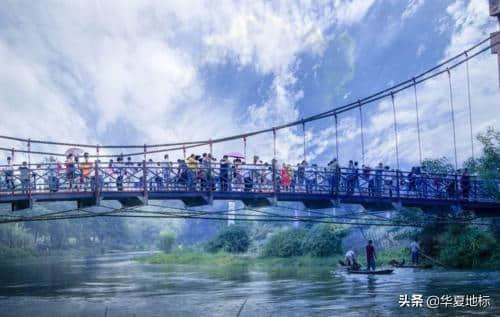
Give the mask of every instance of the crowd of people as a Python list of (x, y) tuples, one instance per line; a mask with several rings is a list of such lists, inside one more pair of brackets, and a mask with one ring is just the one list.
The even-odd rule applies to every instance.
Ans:
[(470, 198), (472, 182), (467, 169), (460, 170), (454, 175), (429, 174), (424, 166), (412, 168), (410, 172), (400, 172), (380, 163), (374, 168), (364, 165), (359, 166), (358, 162), (350, 160), (346, 167), (341, 167), (336, 158), (329, 162), (326, 167), (320, 167), (316, 164), (309, 164), (305, 160), (293, 166), (285, 163), (278, 164), (276, 160), (266, 163), (256, 156), (247, 164), (243, 157), (231, 157), (225, 154), (219, 161), (209, 153), (198, 155), (192, 154), (186, 158), (172, 162), (167, 153), (161, 161), (155, 162), (151, 159), (143, 162), (133, 162), (131, 157), (119, 156), (114, 160), (102, 164), (100, 160), (90, 161), (88, 153), (81, 155), (68, 154), (64, 162), (58, 162), (54, 157), (50, 157), (45, 164), (28, 165), (27, 162), (14, 166), (9, 156), (6, 165), (2, 167), (3, 180), (0, 184), (0, 191), (40, 191), (47, 190), (54, 192), (62, 189), (72, 191), (105, 190), (138, 190), (145, 189), (151, 191), (173, 190), (228, 191), (254, 191), (346, 193), (350, 195), (359, 194), (371, 196), (390, 196), (401, 195), (422, 197), (451, 198), (459, 197)]

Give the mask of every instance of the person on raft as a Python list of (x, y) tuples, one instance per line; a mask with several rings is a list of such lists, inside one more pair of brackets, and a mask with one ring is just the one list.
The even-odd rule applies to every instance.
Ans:
[(360, 269), (361, 266), (358, 262), (357, 264), (355, 252), (352, 250), (348, 250), (345, 255), (345, 262), (347, 266), (354, 270), (356, 270)]
[(375, 249), (373, 245), (373, 241), (371, 240), (369, 240), (367, 245), (366, 248), (367, 266), (367, 270), (371, 270), (375, 271), (376, 269), (376, 264), (375, 262), (376, 258), (376, 254)]
[(410, 245), (411, 256), (411, 260), (413, 264), (419, 264), (419, 257), (420, 247), (417, 239), (415, 239)]

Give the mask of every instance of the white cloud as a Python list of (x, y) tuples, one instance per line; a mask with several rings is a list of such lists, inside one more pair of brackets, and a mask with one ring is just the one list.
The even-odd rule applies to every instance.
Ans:
[[(192, 2), (128, 1), (36, 3), (10, 2), (1, 7), (0, 52), (3, 66), (0, 89), (0, 107), (6, 115), (1, 120), (0, 132), (4, 134), (53, 140), (57, 139), (92, 143), (141, 142), (151, 143), (200, 139), (243, 132), (242, 127), (261, 127), (298, 118), (298, 112), (295, 104), (301, 97), (301, 90), (295, 87), (294, 69), (299, 53), (321, 54), (326, 44), (325, 31), (335, 23), (348, 24), (358, 22), (366, 13), (374, 1), (298, 1), (292, 2), (244, 1), (236, 2), (224, 0)], [(250, 121), (233, 118), (238, 106), (235, 101), (217, 96), (206, 90), (199, 70), (206, 65), (225, 63), (230, 60), (241, 66), (252, 66), (257, 72), (273, 75), (270, 99), (249, 109)], [(288, 158), (287, 147), (279, 150)]]
[[(449, 87), (447, 73), (418, 86), (419, 115), (421, 126), (422, 150), (424, 158), (446, 156), (453, 162), (454, 158), (453, 133), (449, 97)], [(497, 72), (491, 70), (496, 68), (496, 56), (492, 56), (488, 51), (470, 62), (472, 122), (474, 136), (489, 126), (500, 127), (498, 113), (490, 112), (498, 106), (499, 97)], [(454, 22), (450, 43), (445, 49), (443, 60), (461, 52), (488, 36), (494, 27), (485, 12), (487, 12), (487, 1), (472, 1), (466, 5), (461, 1), (457, 1), (448, 7), (447, 12)], [(367, 132), (370, 142), (367, 148), (370, 164), (383, 161), (395, 166), (393, 118), (392, 105), (389, 98), (379, 103), (376, 114), (370, 117)], [(415, 164), (418, 160), (418, 147), (415, 104), (412, 89), (396, 95), (395, 99), (397, 110), (400, 158), (404, 165)], [(455, 116), (457, 148), (459, 164), (471, 156), (470, 131), (465, 65), (465, 64), (451, 71)], [(475, 151), (477, 156), (480, 149), (475, 139)]]
[(403, 12), (402, 16), (402, 20), (406, 20), (406, 19), (410, 18), (415, 15), (415, 14), (422, 5), (424, 4), (425, 0), (410, 0), (407, 6)]

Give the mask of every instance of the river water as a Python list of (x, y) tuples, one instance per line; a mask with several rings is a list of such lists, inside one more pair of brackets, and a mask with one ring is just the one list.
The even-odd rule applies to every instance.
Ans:
[[(100, 256), (80, 258), (51, 257), (0, 263), (0, 316), (210, 316), (236, 316), (241, 307), (241, 316), (358, 316), (435, 316), (476, 315), (491, 316), (500, 315), (500, 272), (398, 269), (392, 275), (382, 276), (349, 275), (339, 271), (332, 274), (329, 268), (302, 270), (269, 268), (265, 271), (252, 270), (244, 266), (231, 267), (222, 269), (189, 265), (168, 266), (144, 264), (131, 259), (139, 253), (114, 253)], [(425, 308), (426, 297), (432, 295), (490, 295), (490, 307), (447, 308), (442, 305), (435, 309)], [(405, 294), (422, 294), (424, 298), (423, 308), (400, 307), (399, 296)]]

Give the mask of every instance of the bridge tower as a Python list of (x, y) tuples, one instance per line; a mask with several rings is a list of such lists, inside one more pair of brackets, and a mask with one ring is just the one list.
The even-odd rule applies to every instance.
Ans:
[[(491, 34), (491, 38), (492, 52), (493, 54), (497, 54), (498, 60), (499, 83), (499, 87), (500, 85), (500, 43), (500, 31), (497, 31)], [(498, 18), (497, 19), (500, 27), (500, 0), (489, 0), (489, 12), (490, 16)], [(498, 44), (496, 46), (492, 46), (496, 44)]]

